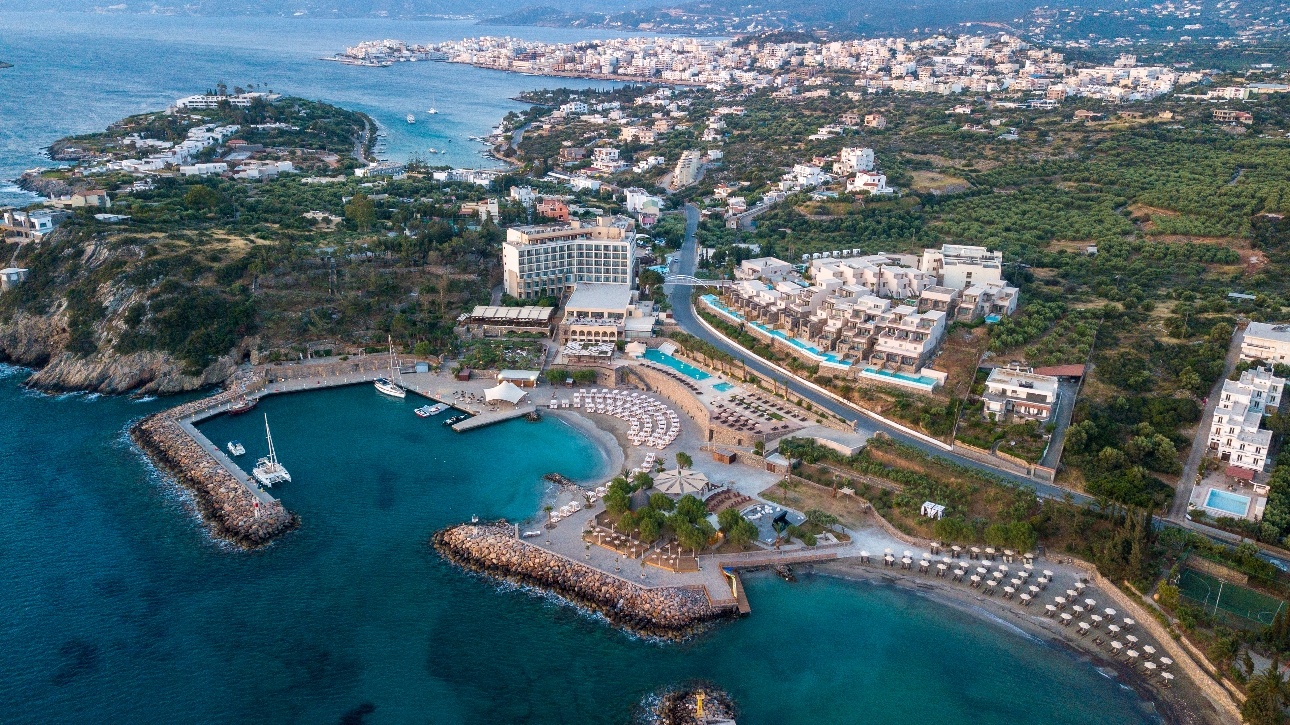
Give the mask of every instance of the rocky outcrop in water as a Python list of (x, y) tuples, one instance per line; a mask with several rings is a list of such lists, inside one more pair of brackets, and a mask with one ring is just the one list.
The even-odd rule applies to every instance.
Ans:
[(200, 514), (213, 536), (247, 549), (258, 548), (298, 526), (298, 518), (275, 500), (268, 504), (257, 505), (258, 498), (214, 459), (179, 425), (179, 421), (207, 407), (227, 402), (234, 394), (226, 392), (213, 397), (191, 402), (147, 417), (131, 428), (130, 433), (132, 439), (157, 467), (173, 475), (179, 483), (193, 492)]
[(466, 569), (552, 592), (604, 616), (617, 626), (641, 634), (672, 639), (683, 638), (709, 622), (734, 616), (734, 608), (714, 608), (701, 588), (675, 587), (647, 588), (547, 551), (514, 538), (513, 528), (504, 524), (463, 524), (438, 531), (432, 539), (433, 546), (444, 558)]

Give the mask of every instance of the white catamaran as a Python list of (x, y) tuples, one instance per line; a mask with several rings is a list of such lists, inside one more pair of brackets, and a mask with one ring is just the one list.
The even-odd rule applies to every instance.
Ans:
[(388, 378), (380, 378), (375, 381), (375, 388), (380, 392), (387, 395), (401, 399), (406, 397), (406, 391), (398, 380), (400, 374), (395, 365), (395, 360), (391, 337), (389, 352), (389, 364), (390, 370)]
[(291, 477), (287, 470), (279, 463), (269, 427), (266, 413), (265, 417), (266, 435), (269, 451), (269, 455), (258, 460), (253, 470), (253, 477), (264, 486), (270, 488), (276, 483), (291, 482)]

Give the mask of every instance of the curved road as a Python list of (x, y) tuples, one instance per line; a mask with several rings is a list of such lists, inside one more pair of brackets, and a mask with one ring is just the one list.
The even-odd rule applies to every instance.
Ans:
[[(802, 384), (797, 378), (775, 371), (743, 349), (713, 334), (698, 321), (691, 300), (693, 288), (686, 285), (670, 285), (669, 298), (676, 321), (682, 329), (740, 360), (746, 368), (766, 379), (776, 381), (804, 399), (847, 420), (857, 419), (856, 431), (869, 435), (881, 431), (892, 438), (926, 453), (985, 473), (1014, 484), (1031, 488), (1042, 498), (1070, 501), (1081, 504), (1095, 501), (1088, 495), (984, 465), (976, 460), (936, 447), (892, 427), (867, 417), (857, 411)], [(699, 209), (687, 204), (685, 211), (687, 221), (684, 242), (673, 274), (693, 275), (696, 269), (697, 253), (695, 235), (699, 219)], [(1166, 524), (1184, 527), (1220, 543), (1231, 545), (1243, 540), (1238, 536), (1210, 528), (1185, 519), (1157, 518), (1158, 525)], [(1271, 552), (1262, 549), (1261, 557), (1290, 572), (1290, 562)]]
[[(685, 331), (740, 359), (747, 368), (762, 377), (785, 385), (795, 394), (817, 406), (848, 420), (857, 420), (855, 431), (869, 435), (881, 431), (892, 438), (925, 452), (1035, 490), (1043, 498), (1064, 499), (1068, 496), (1077, 503), (1090, 502), (1092, 497), (987, 466), (969, 458), (941, 449), (892, 427), (866, 417), (858, 411), (818, 392), (804, 385), (797, 379), (774, 370), (742, 349), (713, 334), (699, 322), (692, 306), (692, 287), (683, 285), (671, 285), (669, 297), (677, 323)], [(693, 275), (696, 267), (697, 251), (695, 237), (699, 216), (698, 208), (687, 204), (685, 211), (687, 221), (684, 241), (677, 264), (676, 274)]]

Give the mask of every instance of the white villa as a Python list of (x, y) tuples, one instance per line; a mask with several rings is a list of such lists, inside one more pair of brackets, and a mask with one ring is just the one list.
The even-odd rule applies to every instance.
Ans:
[(1262, 471), (1267, 458), (1273, 432), (1261, 428), (1262, 417), (1280, 405), (1286, 379), (1274, 376), (1269, 368), (1243, 371), (1238, 381), (1225, 381), (1214, 416), (1210, 432), (1209, 447), (1218, 454), (1220, 460), (1232, 466), (1253, 471)]

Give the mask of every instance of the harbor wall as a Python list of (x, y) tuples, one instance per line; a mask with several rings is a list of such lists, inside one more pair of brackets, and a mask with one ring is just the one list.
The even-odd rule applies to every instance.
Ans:
[(674, 639), (686, 636), (707, 623), (734, 616), (738, 611), (732, 606), (714, 606), (702, 587), (645, 587), (516, 539), (511, 525), (496, 524), (462, 524), (444, 529), (433, 535), (432, 546), (448, 561), (469, 570), (549, 591), (606, 617), (615, 625), (639, 634)]
[(275, 499), (258, 497), (218, 462), (180, 426), (180, 421), (211, 407), (229, 402), (234, 395), (229, 391), (219, 395), (192, 402), (148, 416), (130, 428), (131, 438), (156, 466), (170, 474), (183, 486), (193, 492), (200, 515), (213, 537), (250, 549), (261, 547), (298, 526), (298, 518)]

